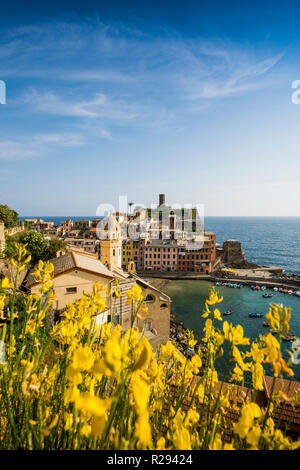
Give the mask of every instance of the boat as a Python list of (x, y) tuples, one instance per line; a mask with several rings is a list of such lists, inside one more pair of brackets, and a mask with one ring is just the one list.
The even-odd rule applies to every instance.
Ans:
[(256, 290), (260, 290), (261, 289), (260, 286), (256, 286), (255, 288)]
[(275, 287), (272, 289), (276, 292), (278, 292), (278, 288), (276, 287)]
[(279, 333), (275, 330), (271, 328), (270, 329), (269, 331), (274, 334), (275, 334)]
[(227, 310), (229, 311), (223, 312), (223, 315), (231, 315), (232, 314), (232, 310)]
[(300, 291), (296, 291), (295, 290), (294, 295), (300, 297)]
[(263, 315), (262, 313), (252, 312), (250, 314), (249, 312), (249, 317), (254, 318), (262, 317)]
[(296, 335), (292, 334), (288, 335), (282, 336), (282, 340), (285, 341), (292, 341), (296, 339)]
[(255, 285), (251, 285), (251, 289), (254, 290), (255, 289)]
[(288, 290), (288, 294), (291, 295), (293, 294), (293, 291), (292, 290)]
[(266, 321), (264, 321), (263, 324), (264, 327), (268, 327), (269, 325), (270, 324)]
[(283, 289), (283, 293), (285, 294), (288, 293), (288, 289)]
[(267, 298), (271, 298), (272, 296), (272, 294), (268, 293), (266, 293), (262, 295), (262, 297)]

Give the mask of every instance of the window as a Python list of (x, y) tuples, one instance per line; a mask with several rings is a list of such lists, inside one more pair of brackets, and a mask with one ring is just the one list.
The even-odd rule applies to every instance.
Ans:
[(146, 302), (153, 302), (155, 300), (154, 296), (153, 296), (150, 294), (148, 294), (145, 299)]
[(72, 293), (77, 293), (77, 287), (68, 287), (67, 286), (66, 291), (67, 294)]
[(165, 303), (162, 303), (160, 306), (161, 310), (162, 308), (166, 308), (169, 306)]

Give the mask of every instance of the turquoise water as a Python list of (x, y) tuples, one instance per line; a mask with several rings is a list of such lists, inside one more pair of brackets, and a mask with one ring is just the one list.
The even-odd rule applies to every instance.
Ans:
[[(244, 336), (249, 337), (252, 341), (260, 335), (268, 332), (268, 328), (262, 325), (266, 318), (251, 318), (247, 315), (251, 312), (259, 312), (264, 314), (268, 312), (270, 302), (281, 303), (285, 306), (292, 308), (292, 314), (290, 324), (290, 333), (300, 337), (300, 297), (273, 292), (270, 288), (264, 292), (272, 293), (273, 297), (269, 299), (262, 298), (262, 292), (250, 290), (251, 288), (245, 286), (239, 289), (230, 288), (223, 286), (215, 286), (223, 298), (223, 302), (218, 305), (221, 312), (232, 309), (233, 313), (229, 316), (222, 316), (223, 320), (226, 320), (234, 325), (241, 324), (244, 329)], [(200, 339), (203, 337), (203, 329), (206, 319), (202, 317), (205, 301), (208, 296), (209, 288), (213, 283), (205, 281), (194, 280), (194, 281), (182, 280), (171, 281), (161, 289), (172, 298), (171, 310), (177, 320), (183, 321), (185, 326), (194, 331), (195, 338)], [(290, 347), (291, 343), (287, 342), (283, 342), (283, 354), (285, 359), (289, 359), (286, 350)], [(224, 358), (219, 361), (217, 370), (221, 373), (224, 368), (225, 362)], [(300, 364), (295, 369), (295, 373), (294, 380), (300, 381)]]

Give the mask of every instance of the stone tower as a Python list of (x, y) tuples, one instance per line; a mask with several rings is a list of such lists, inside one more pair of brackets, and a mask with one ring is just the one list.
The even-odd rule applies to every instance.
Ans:
[(230, 265), (234, 266), (235, 265), (239, 265), (245, 263), (245, 254), (242, 250), (242, 246), (240, 241), (236, 240), (227, 240), (223, 242), (224, 258), (224, 263)]
[(107, 224), (106, 228), (104, 232), (106, 237), (100, 240), (100, 259), (103, 264), (110, 270), (114, 270), (116, 268), (121, 268), (122, 245), (122, 241), (119, 224), (117, 220), (111, 214), (107, 220)]
[(5, 236), (4, 223), (1, 219), (0, 222), (0, 255), (2, 254), (5, 249)]

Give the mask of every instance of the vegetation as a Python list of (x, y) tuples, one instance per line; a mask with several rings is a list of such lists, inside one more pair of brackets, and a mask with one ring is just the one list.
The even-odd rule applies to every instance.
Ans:
[[(7, 449), (262, 449), (297, 449), (300, 445), (300, 441), (293, 442), (279, 428), (272, 416), (280, 400), (289, 400), (282, 392), (275, 393), (273, 388), (268, 406), (264, 410), (248, 397), (239, 397), (243, 402), (234, 423), (230, 425), (229, 412), (233, 405), (229, 401), (230, 390), (216, 385), (219, 379), (215, 366), (215, 358), (223, 354), (223, 343), (229, 343), (228, 366), (221, 380), (242, 384), (244, 371), (251, 373), (254, 396), (261, 389), (265, 363), (273, 367), (274, 377), (293, 377), (292, 363), (286, 363), (281, 356), (281, 337), (289, 332), (290, 310), (273, 304), (267, 316), (270, 327), (277, 331), (278, 339), (269, 332), (252, 343), (245, 337), (242, 326), (234, 326), (222, 320), (218, 305), (222, 300), (213, 288), (210, 292), (203, 315), (206, 319), (203, 339), (207, 347), (207, 356), (203, 356), (201, 350), (190, 359), (181, 355), (170, 341), (163, 345), (155, 356), (145, 336), (134, 327), (123, 334), (120, 324), (113, 328), (111, 323), (97, 325), (95, 313), (104, 312), (107, 299), (112, 293), (98, 283), (94, 285), (93, 291), (67, 307), (63, 317), (51, 330), (45, 332), (47, 315), (56, 299), (51, 279), (52, 263), (40, 261), (33, 275), (40, 281), (40, 295), (25, 295), (20, 314), (17, 302), (16, 281), (12, 283), (6, 278), (2, 281), (0, 298), (1, 338), (5, 345), (6, 357), (3, 348), (0, 360), (0, 449)], [(127, 294), (127, 302), (131, 304), (134, 317), (147, 315), (141, 290), (136, 284)], [(30, 261), (30, 256), (23, 245), (16, 245), (17, 255), (13, 261), (17, 268), (17, 277)], [(189, 332), (187, 338), (190, 347), (196, 346), (193, 334)], [(47, 363), (47, 354), (51, 350), (55, 359), (50, 367)], [(203, 362), (207, 368), (203, 377), (197, 376)], [(239, 346), (248, 346), (248, 352), (242, 353)], [(121, 295), (116, 286), (114, 298)]]
[[(31, 256), (31, 260), (34, 265), (40, 260), (45, 261), (55, 258), (58, 250), (67, 251), (66, 245), (62, 240), (54, 239), (46, 239), (43, 233), (31, 230), (25, 232), (18, 234), (18, 241), (26, 246), (27, 250)], [(14, 238), (7, 242), (6, 253), (7, 256), (12, 256), (14, 249)]]
[(6, 205), (0, 205), (0, 220), (4, 221), (5, 228), (10, 228), (16, 226), (18, 222), (18, 213), (15, 211), (11, 209)]

